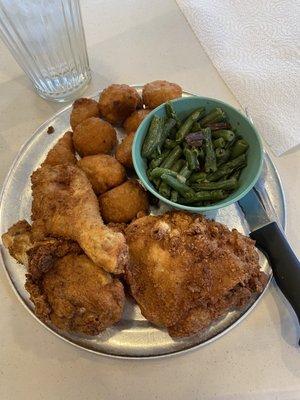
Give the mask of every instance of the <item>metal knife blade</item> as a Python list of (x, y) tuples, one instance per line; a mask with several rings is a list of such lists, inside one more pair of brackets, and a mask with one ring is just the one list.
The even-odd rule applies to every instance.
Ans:
[(257, 194), (253, 188), (248, 194), (238, 201), (239, 204), (244, 214), (251, 231), (256, 230), (268, 224), (269, 223), (274, 221), (273, 217), (268, 215), (259, 198)]
[[(287, 238), (277, 222), (277, 217), (273, 206), (265, 189), (264, 181), (264, 175), (266, 173), (265, 162), (262, 175), (253, 189), (243, 198), (238, 202), (245, 216), (251, 231), (249, 236), (256, 241), (256, 246), (260, 248), (268, 257), (274, 274), (275, 281), (293, 308), (297, 316), (300, 324), (300, 262), (289, 245)], [(245, 109), (248, 118), (253, 122), (249, 114), (247, 109)]]
[(275, 281), (293, 308), (300, 322), (300, 263), (290, 246), (284, 233), (280, 228), (274, 218), (267, 213), (259, 198), (259, 194), (253, 188), (249, 193), (238, 202), (245, 216), (251, 231), (249, 236), (256, 242), (256, 246), (262, 250), (268, 256), (274, 275)]

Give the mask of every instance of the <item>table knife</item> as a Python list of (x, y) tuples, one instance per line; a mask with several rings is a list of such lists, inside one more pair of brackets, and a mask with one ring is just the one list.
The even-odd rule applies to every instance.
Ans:
[(293, 308), (297, 316), (300, 324), (300, 263), (290, 246), (284, 233), (277, 223), (274, 215), (269, 215), (260, 200), (258, 193), (253, 188), (249, 193), (238, 202), (244, 214), (251, 231), (250, 237), (256, 241), (256, 245), (269, 259), (276, 283)]

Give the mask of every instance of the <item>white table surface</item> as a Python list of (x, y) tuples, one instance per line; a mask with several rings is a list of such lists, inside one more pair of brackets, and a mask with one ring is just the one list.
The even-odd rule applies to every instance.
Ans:
[[(91, 354), (80, 350), (58, 339), (34, 320), (18, 301), (9, 285), (2, 269), (0, 269), (0, 400), (20, 399), (24, 400), (51, 399), (61, 400), (120, 399), (140, 400), (147, 399), (188, 399), (251, 400), (300, 399), (300, 353), (297, 344), (300, 334), (298, 322), (293, 312), (273, 283), (260, 303), (242, 323), (221, 339), (203, 348), (185, 354), (158, 360), (138, 361), (117, 360)], [(206, 96), (216, 97), (238, 107), (235, 98), (219, 76), (173, 0), (112, 0), (108, 1), (86, 0), (81, 2), (83, 14), (93, 79), (86, 96), (113, 82), (128, 83), (140, 83), (158, 79), (165, 79), (179, 83), (187, 90)], [(40, 124), (59, 109), (61, 105), (44, 101), (33, 92), (30, 84), (5, 47), (0, 42), (0, 157), (1, 163), (0, 178), (2, 182), (19, 148)], [(300, 148), (293, 150), (279, 158), (272, 157), (282, 179), (286, 195), (288, 214), (287, 236), (299, 257), (300, 254), (299, 232), (300, 220), (299, 204), (300, 190)]]

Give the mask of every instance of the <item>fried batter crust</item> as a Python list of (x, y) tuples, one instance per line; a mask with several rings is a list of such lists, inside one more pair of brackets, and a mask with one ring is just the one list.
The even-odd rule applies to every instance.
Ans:
[(126, 237), (129, 248), (130, 262), (126, 269), (126, 278), (129, 284), (133, 295), (139, 305), (144, 316), (152, 323), (169, 329), (169, 333), (174, 336), (187, 336), (195, 333), (207, 327), (214, 319), (223, 314), (231, 307), (239, 307), (245, 304), (253, 294), (262, 290), (264, 283), (263, 277), (258, 262), (258, 254), (251, 239), (242, 235), (236, 230), (231, 231), (222, 224), (206, 219), (200, 215), (195, 215), (182, 212), (171, 212), (160, 216), (148, 216), (138, 219), (130, 224), (126, 231)]
[(97, 266), (84, 255), (69, 254), (55, 261), (50, 270), (40, 276), (39, 280), (34, 280), (31, 275), (27, 275), (27, 280), (25, 286), (30, 295), (30, 299), (34, 303), (36, 315), (44, 322), (50, 322), (60, 329), (90, 335), (96, 335), (121, 319), (125, 299), (123, 287), (120, 281), (114, 278), (102, 269)]

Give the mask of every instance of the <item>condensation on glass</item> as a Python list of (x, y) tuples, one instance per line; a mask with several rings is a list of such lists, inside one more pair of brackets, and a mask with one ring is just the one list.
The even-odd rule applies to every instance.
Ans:
[(0, 31), (1, 37), (18, 63), (32, 82), (39, 95), (48, 100), (67, 101), (73, 98), (86, 87), (91, 77), (90, 72), (84, 32), (81, 15), (79, 0), (0, 0)]

